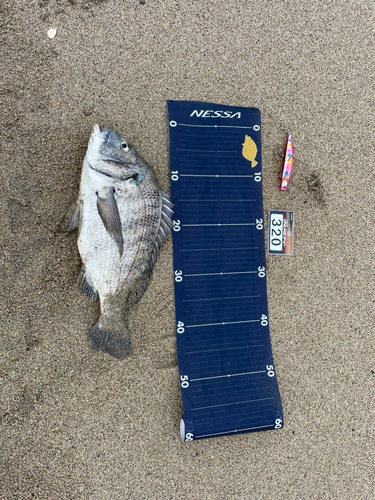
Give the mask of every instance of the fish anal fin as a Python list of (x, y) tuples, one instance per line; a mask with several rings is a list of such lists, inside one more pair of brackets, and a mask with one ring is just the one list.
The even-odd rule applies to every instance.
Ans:
[(114, 194), (114, 190), (112, 187), (105, 196), (101, 196), (97, 192), (97, 204), (98, 212), (105, 228), (110, 236), (116, 243), (119, 249), (120, 255), (122, 257), (124, 242), (123, 244), (122, 228), (121, 221), (117, 204)]
[(253, 160), (252, 163), (252, 168), (253, 168), (259, 163), (257, 161)]
[(86, 278), (85, 268), (83, 267), (82, 267), (77, 279), (77, 283), (81, 291), (93, 302), (95, 302), (98, 298), (98, 293), (94, 288), (94, 287), (89, 284)]
[(152, 273), (151, 263), (152, 259), (150, 261), (150, 267), (141, 275), (138, 278), (132, 285), (132, 290), (127, 298), (127, 306), (130, 307), (137, 303), (141, 298), (144, 294), (147, 289), (151, 279)]

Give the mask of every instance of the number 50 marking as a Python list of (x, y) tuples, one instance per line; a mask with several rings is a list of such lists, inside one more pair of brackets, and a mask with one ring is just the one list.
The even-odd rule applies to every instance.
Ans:
[(269, 377), (273, 377), (275, 376), (274, 367), (273, 365), (266, 365), (267, 374)]
[(186, 375), (181, 375), (180, 377), (181, 383), (181, 387), (184, 388), (184, 389), (189, 387), (188, 376)]

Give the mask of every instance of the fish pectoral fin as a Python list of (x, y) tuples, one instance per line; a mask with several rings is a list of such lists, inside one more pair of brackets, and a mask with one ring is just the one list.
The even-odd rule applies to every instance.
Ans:
[(67, 213), (63, 223), (62, 226), (62, 230), (65, 231), (71, 231), (77, 228), (78, 224), (79, 216), (79, 212), (78, 203), (76, 202), (72, 204)]
[(114, 194), (114, 189), (112, 188), (105, 197), (100, 197), (98, 192), (97, 195), (97, 204), (98, 212), (103, 223), (105, 228), (110, 236), (116, 243), (119, 249), (120, 255), (121, 257), (123, 253), (123, 243), (122, 228), (121, 221), (117, 204)]
[(89, 284), (86, 278), (86, 275), (84, 266), (83, 265), (77, 279), (77, 283), (82, 292), (83, 293), (88, 296), (89, 299), (93, 302), (95, 302), (98, 298), (98, 293), (94, 288), (94, 287)]

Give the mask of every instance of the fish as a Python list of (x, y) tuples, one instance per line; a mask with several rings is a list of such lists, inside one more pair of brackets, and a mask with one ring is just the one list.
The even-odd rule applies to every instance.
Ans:
[(288, 134), (287, 142), (285, 150), (283, 167), (281, 179), (281, 183), (280, 190), (285, 191), (290, 181), (293, 165), (293, 157), (292, 136)]
[(251, 162), (251, 168), (255, 167), (258, 163), (255, 159), (258, 151), (255, 143), (251, 137), (246, 135), (245, 138), (245, 142), (241, 145), (243, 145), (242, 154), (244, 158)]
[(78, 230), (77, 242), (82, 265), (77, 281), (81, 291), (93, 301), (100, 300), (100, 317), (89, 333), (89, 347), (94, 350), (104, 352), (118, 359), (127, 358), (131, 352), (130, 334), (126, 325), (126, 317), (131, 307), (142, 297), (150, 282), (154, 265), (162, 245), (172, 231), (173, 204), (168, 194), (163, 191), (152, 168), (137, 152), (132, 144), (113, 130), (100, 130), (99, 125), (94, 125), (83, 164), (78, 198), (69, 210), (62, 227), (65, 231)]

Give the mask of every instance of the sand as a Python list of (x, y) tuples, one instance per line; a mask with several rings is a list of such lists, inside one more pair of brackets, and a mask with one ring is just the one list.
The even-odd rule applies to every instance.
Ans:
[[(1, 183), (0, 252), (1, 275), (0, 412), (1, 426), (0, 499), (105, 500), (140, 499), (375, 500), (374, 479), (375, 366), (374, 361), (374, 96), (374, 3), (370, 0), (299, 0), (249, 1), (147, 0), (143, 6), (136, 0), (3, 0), (1, 6), (0, 106)], [(83, 157), (93, 123), (111, 126), (126, 136), (155, 168), (162, 188), (169, 192), (167, 99), (208, 101), (231, 105), (258, 107), (262, 112), (263, 183), (265, 218), (270, 208), (295, 211), (295, 249), (293, 257), (267, 256), (269, 308), (272, 347), (285, 416), (284, 430), (181, 443), (178, 424), (182, 414), (174, 333), (174, 311), (171, 240), (163, 248), (148, 291), (129, 317), (134, 352), (129, 360), (119, 361), (88, 349), (87, 335), (98, 316), (98, 307), (81, 294), (75, 282), (80, 266), (75, 233), (62, 233), (59, 226), (77, 193)], [(292, 133), (296, 159), (291, 183), (285, 195), (279, 192), (279, 177), (287, 132)], [(46, 32), (56, 28), (56, 36), (50, 39)]]

